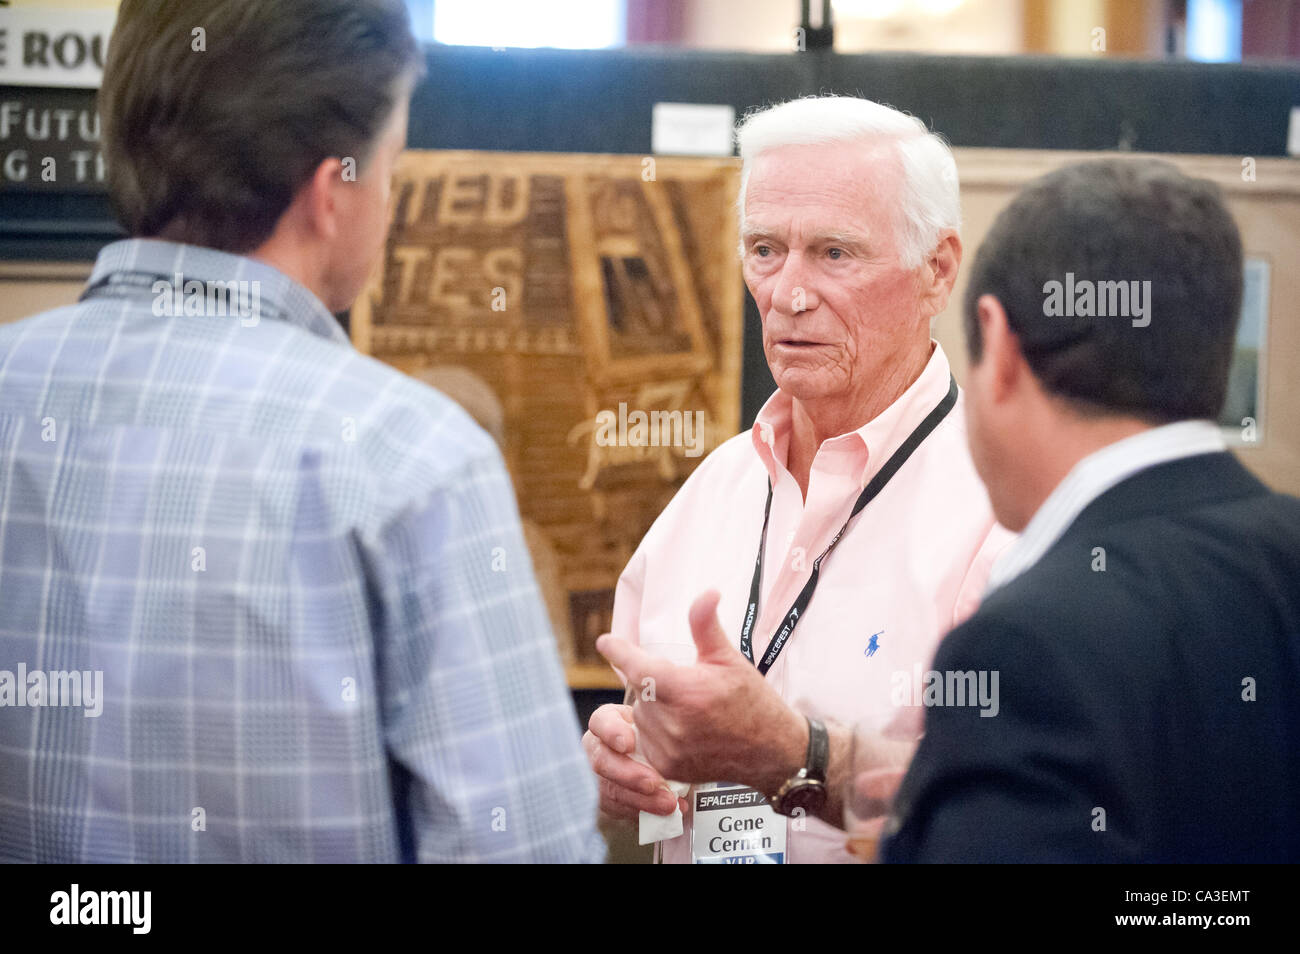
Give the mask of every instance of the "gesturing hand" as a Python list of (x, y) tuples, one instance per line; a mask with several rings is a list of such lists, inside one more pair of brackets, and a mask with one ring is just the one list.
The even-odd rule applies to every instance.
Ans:
[(593, 714), (582, 742), (590, 763), (599, 780), (600, 810), (610, 817), (635, 820), (641, 810), (663, 815), (670, 814), (677, 803), (676, 797), (664, 787), (665, 781), (658, 772), (631, 757), (636, 739), (631, 706), (609, 704), (599, 707)]
[(662, 777), (686, 782), (729, 781), (749, 785), (771, 794), (803, 763), (808, 738), (805, 718), (790, 709), (749, 661), (730, 642), (715, 614), (720, 594), (712, 590), (697, 598), (689, 611), (689, 621), (698, 656), (694, 665), (682, 666), (652, 655), (624, 639), (607, 634), (597, 640), (597, 649), (623, 673), (635, 694), (630, 713), (645, 756)]

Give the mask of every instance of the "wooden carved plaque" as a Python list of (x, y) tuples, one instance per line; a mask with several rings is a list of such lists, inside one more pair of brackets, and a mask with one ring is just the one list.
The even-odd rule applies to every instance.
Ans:
[(383, 260), (352, 311), (352, 335), (357, 348), (437, 387), (464, 405), (499, 442), (515, 485), (532, 557), (574, 685), (606, 682), (592, 643), (609, 628), (615, 582), (645, 531), (705, 454), (739, 429), (743, 305), (735, 208), (740, 166), (736, 160), (590, 155), (407, 151), (395, 175), (392, 220)]

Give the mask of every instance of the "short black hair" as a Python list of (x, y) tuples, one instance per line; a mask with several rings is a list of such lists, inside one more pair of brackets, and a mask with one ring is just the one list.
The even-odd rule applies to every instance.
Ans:
[[(998, 216), (977, 253), (966, 290), (964, 316), (969, 358), (978, 364), (983, 346), (975, 304), (986, 293), (999, 300), (1030, 368), (1048, 392), (1089, 413), (1127, 413), (1154, 423), (1217, 417), (1223, 405), (1241, 307), (1243, 268), (1240, 235), (1215, 183), (1186, 176), (1168, 161), (1135, 158), (1095, 160), (1066, 166), (1031, 182)], [(1057, 289), (1124, 282), (1127, 288), (1109, 284), (1111, 305), (1136, 282), (1149, 282), (1142, 327), (1122, 315), (1097, 316), (1060, 313)]]

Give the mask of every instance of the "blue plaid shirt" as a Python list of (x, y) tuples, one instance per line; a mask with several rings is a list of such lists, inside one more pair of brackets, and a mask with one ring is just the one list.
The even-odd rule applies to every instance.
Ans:
[[(448, 398), (353, 349), (320, 300), (281, 272), (248, 258), (158, 241), (130, 240), (103, 249), (82, 302), (0, 328), (0, 861), (187, 862), (601, 861), (605, 848), (596, 828), (596, 791), (521, 531), (511, 483), (494, 442)], [(94, 678), (102, 679), (102, 696), (90, 705)], [(81, 698), (73, 692), (73, 672), (84, 676)]]

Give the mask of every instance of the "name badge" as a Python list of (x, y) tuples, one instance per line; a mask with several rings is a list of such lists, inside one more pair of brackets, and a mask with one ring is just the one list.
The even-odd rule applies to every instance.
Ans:
[(786, 860), (787, 819), (773, 810), (762, 793), (749, 787), (728, 783), (703, 783), (693, 788), (692, 863), (737, 864), (785, 864)]

